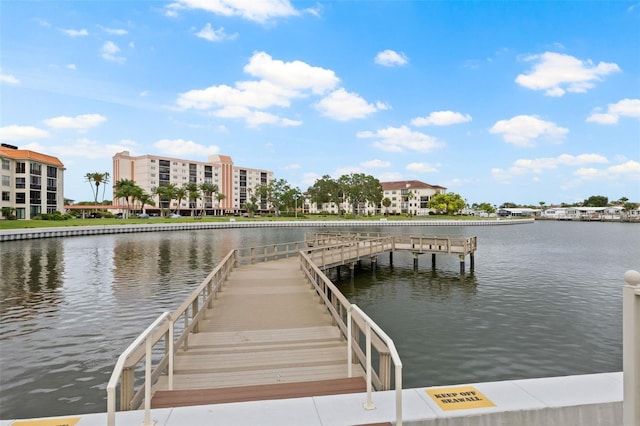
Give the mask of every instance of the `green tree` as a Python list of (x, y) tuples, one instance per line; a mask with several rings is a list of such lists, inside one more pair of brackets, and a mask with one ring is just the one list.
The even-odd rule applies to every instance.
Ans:
[(431, 198), (427, 206), (440, 212), (444, 212), (449, 215), (453, 215), (453, 214), (458, 212), (464, 208), (466, 204), (464, 200), (459, 194), (453, 193), (446, 193), (442, 194), (437, 194)]
[(386, 197), (382, 199), (382, 204), (385, 208), (385, 216), (388, 215), (388, 208), (391, 206), (392, 202), (390, 198)]
[(208, 182), (204, 182), (200, 184), (199, 188), (202, 193), (203, 197), (203, 202), (201, 216), (204, 216), (205, 212), (205, 207), (210, 204), (212, 208), (213, 203), (212, 202), (212, 198), (213, 194), (219, 191), (218, 185)]
[(154, 201), (152, 196), (145, 191), (140, 188), (141, 191), (137, 194), (136, 193), (136, 198), (140, 203), (140, 210), (144, 212), (144, 208), (146, 204), (147, 205), (155, 206), (155, 201)]
[(187, 191), (187, 196), (189, 203), (189, 207), (191, 210), (191, 216), (194, 216), (196, 211), (197, 205), (197, 201), (200, 197), (201, 193), (200, 192), (200, 188), (197, 183), (193, 182), (189, 182), (184, 186)]
[(181, 187), (177, 187), (175, 193), (175, 198), (177, 201), (177, 208), (175, 212), (176, 213), (180, 214), (181, 206), (181, 201), (186, 198), (188, 197), (188, 191), (185, 185)]
[(159, 201), (159, 206), (164, 215), (165, 209), (170, 209), (171, 201), (176, 198), (177, 188), (174, 184), (168, 184), (154, 188), (152, 192), (158, 197)]
[(226, 199), (226, 195), (218, 192), (215, 197), (218, 203), (218, 207), (220, 207), (221, 206), (221, 202)]
[(518, 206), (518, 205), (512, 202), (505, 202), (499, 207), (502, 208), (517, 208)]
[(279, 217), (281, 209), (286, 207), (286, 201), (285, 196), (291, 189), (291, 187), (285, 179), (276, 179), (265, 185), (256, 185), (253, 193), (263, 200), (259, 203), (265, 207), (271, 206), (275, 211), (275, 215)]
[(588, 197), (590, 198), (584, 200), (583, 205), (583, 206), (588, 207), (604, 207), (608, 206), (609, 202), (608, 201), (608, 197), (599, 195), (595, 195), (593, 196)]
[(476, 208), (477, 210), (481, 210), (486, 212), (490, 214), (495, 213), (495, 209), (491, 204), (487, 202), (483, 202), (483, 203), (478, 204)]
[(131, 205), (135, 203), (135, 196), (142, 193), (136, 190), (136, 188), (140, 189), (133, 180), (125, 179), (121, 179), (116, 182), (114, 186), (115, 190), (114, 197), (124, 199), (127, 207), (127, 217), (131, 209)]
[(90, 184), (92, 191), (93, 196), (94, 194), (94, 204), (98, 204), (97, 198), (98, 200), (99, 188), (101, 184), (103, 187), (103, 200), (106, 186), (109, 183), (110, 175), (108, 172), (99, 173), (101, 172), (95, 172), (93, 173), (87, 173), (85, 176), (85, 180)]
[(322, 209), (325, 203), (330, 203), (339, 204), (342, 199), (343, 195), (338, 183), (328, 175), (325, 175), (321, 178), (316, 180), (312, 186), (308, 188), (307, 192), (312, 203), (316, 204), (317, 209)]
[(343, 175), (337, 180), (340, 189), (345, 197), (345, 201), (348, 200), (352, 212), (355, 216), (361, 204), (371, 204), (375, 206), (379, 205), (383, 197), (383, 192), (382, 187), (378, 179), (370, 175), (366, 175), (362, 173), (354, 173), (347, 175)]

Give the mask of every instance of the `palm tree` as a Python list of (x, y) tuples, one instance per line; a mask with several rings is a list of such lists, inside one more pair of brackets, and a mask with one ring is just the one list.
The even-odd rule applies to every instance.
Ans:
[(181, 205), (181, 201), (187, 197), (187, 191), (188, 193), (186, 186), (182, 186), (182, 187), (177, 188), (175, 192), (175, 197), (177, 200), (177, 206), (176, 213), (180, 214)]
[(219, 189), (218, 185), (212, 183), (206, 182), (202, 182), (199, 187), (203, 195), (203, 200), (202, 211), (201, 216), (204, 216), (205, 208), (208, 203), (212, 203), (211, 199), (213, 193), (218, 193)]
[(189, 203), (189, 207), (191, 210), (191, 216), (194, 216), (196, 209), (197, 205), (197, 201), (200, 197), (200, 191), (198, 185), (194, 182), (190, 182), (184, 186), (187, 192)]
[(141, 193), (136, 196), (137, 200), (141, 203), (140, 209), (143, 213), (144, 211), (144, 206), (147, 205), (155, 206), (155, 203), (151, 195), (147, 193), (143, 190), (141, 190)]
[(120, 179), (114, 184), (115, 190), (115, 194), (114, 194), (116, 198), (124, 198), (127, 206), (127, 216), (129, 216), (130, 206), (130, 199), (132, 205), (135, 201), (135, 197), (137, 193), (136, 189), (140, 189), (133, 180), (125, 179)]
[(222, 200), (226, 199), (226, 195), (221, 193), (217, 193), (215, 198), (218, 202), (218, 206), (219, 208)]
[(103, 184), (103, 201), (104, 199), (104, 194), (106, 186), (109, 182), (110, 174), (107, 172), (99, 173), (101, 172), (95, 172), (93, 173), (87, 173), (85, 176), (86, 181), (90, 183), (94, 197), (94, 204), (98, 203), (97, 201), (99, 190), (100, 185)]
[(170, 209), (171, 201), (176, 198), (177, 187), (173, 184), (169, 184), (154, 188), (152, 192), (158, 196), (159, 202), (159, 206), (162, 212), (164, 209), (163, 205), (163, 201), (167, 202), (167, 207), (165, 207)]

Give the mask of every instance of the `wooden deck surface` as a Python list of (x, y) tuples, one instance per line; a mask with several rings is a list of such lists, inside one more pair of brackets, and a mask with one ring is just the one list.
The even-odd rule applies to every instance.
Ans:
[[(220, 399), (221, 394), (213, 389), (224, 388), (233, 392), (228, 394), (231, 399), (242, 401), (240, 388), (246, 387), (244, 399), (256, 393), (283, 392), (289, 397), (323, 395), (329, 392), (340, 393), (341, 380), (347, 378), (347, 345), (321, 301), (304, 278), (297, 256), (292, 258), (242, 266), (234, 269), (203, 321), (199, 322), (199, 332), (190, 336), (188, 351), (181, 349), (176, 354), (174, 368), (174, 392), (167, 392), (167, 377), (161, 377), (155, 388), (152, 406), (179, 406), (189, 399), (187, 390), (205, 390), (198, 398)], [(268, 386), (297, 383), (308, 382), (303, 385), (277, 389)], [(354, 377), (362, 377), (364, 373), (360, 365), (353, 365)]]

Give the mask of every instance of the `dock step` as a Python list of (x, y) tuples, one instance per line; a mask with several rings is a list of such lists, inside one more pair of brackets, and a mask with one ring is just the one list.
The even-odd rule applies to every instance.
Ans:
[[(347, 377), (347, 367), (346, 362), (340, 365), (304, 366), (290, 366), (286, 368), (276, 368), (248, 371), (232, 371), (209, 373), (178, 374), (174, 376), (174, 390), (191, 389), (223, 388), (241, 386), (302, 382), (338, 379)], [(168, 390), (168, 376), (161, 376), (156, 385), (156, 390)], [(353, 365), (353, 377), (364, 377), (365, 373), (360, 365)]]
[(361, 377), (336, 379), (307, 382), (287, 383), (234, 387), (219, 389), (179, 390), (167, 391), (156, 391), (151, 401), (151, 408), (162, 408), (213, 404), (239, 402), (295, 398), (353, 393), (366, 392), (366, 381)]

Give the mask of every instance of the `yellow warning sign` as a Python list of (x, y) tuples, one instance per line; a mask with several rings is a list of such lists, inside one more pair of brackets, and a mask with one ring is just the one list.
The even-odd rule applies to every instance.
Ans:
[(494, 407), (496, 405), (475, 388), (471, 386), (464, 386), (464, 387), (430, 389), (424, 390), (438, 405), (443, 410), (454, 410), (478, 408)]
[(12, 423), (11, 426), (73, 426), (77, 424), (81, 417), (67, 417), (63, 418), (61, 417), (59, 418), (54, 418), (31, 420), (19, 420)]

